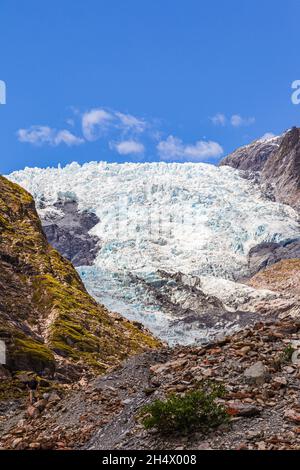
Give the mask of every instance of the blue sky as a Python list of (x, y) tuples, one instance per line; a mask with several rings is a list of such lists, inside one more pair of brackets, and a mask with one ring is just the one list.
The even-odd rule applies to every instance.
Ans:
[(77, 161), (105, 160), (109, 162), (138, 161), (216, 161), (231, 150), (267, 133), (277, 134), (300, 122), (300, 107), (291, 104), (291, 83), (300, 78), (300, 56), (297, 47), (300, 6), (299, 0), (274, 1), (202, 0), (65, 0), (39, 1), (1, 0), (0, 57), (0, 77), (7, 85), (7, 104), (0, 106), (0, 174), (30, 166), (46, 167)]

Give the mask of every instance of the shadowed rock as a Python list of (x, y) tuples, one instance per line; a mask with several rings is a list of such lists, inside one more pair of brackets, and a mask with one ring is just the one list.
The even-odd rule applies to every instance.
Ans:
[(52, 214), (42, 221), (43, 229), (50, 244), (69, 260), (76, 266), (92, 265), (99, 249), (99, 238), (88, 233), (99, 221), (98, 217), (94, 213), (86, 211), (79, 212), (77, 201), (64, 201), (60, 200), (53, 206), (59, 210), (56, 216)]
[(267, 190), (272, 189), (273, 196), (276, 201), (290, 205), (299, 212), (300, 208), (300, 129), (295, 127), (286, 132), (281, 136), (265, 140), (264, 139), (258, 140), (246, 146), (240, 148), (226, 157), (220, 162), (220, 166), (227, 165), (237, 169), (250, 171), (252, 175), (245, 173), (246, 177), (250, 176), (253, 177), (253, 172), (260, 172), (260, 181), (265, 185)]
[(279, 243), (263, 243), (256, 246), (250, 250), (248, 257), (250, 275), (254, 275), (261, 270), (278, 262), (285, 259), (293, 259), (300, 258), (300, 239), (289, 241)]

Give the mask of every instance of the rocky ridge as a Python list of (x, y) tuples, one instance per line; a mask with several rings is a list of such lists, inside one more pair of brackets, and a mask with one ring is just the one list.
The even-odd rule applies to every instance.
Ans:
[(299, 212), (300, 208), (300, 128), (293, 127), (281, 136), (258, 140), (249, 145), (238, 149), (226, 157), (221, 161), (220, 166), (231, 166), (237, 169), (246, 170), (245, 176), (253, 178), (253, 173), (258, 172), (261, 182), (265, 187), (265, 192), (270, 192), (276, 201), (290, 205)]

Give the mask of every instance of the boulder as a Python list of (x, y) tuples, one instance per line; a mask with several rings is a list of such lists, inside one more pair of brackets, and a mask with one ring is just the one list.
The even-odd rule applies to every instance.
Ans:
[(39, 412), (41, 412), (45, 409), (48, 402), (46, 401), (48, 400), (42, 399), (40, 400), (38, 400), (34, 405), (35, 408), (39, 410)]
[(250, 404), (246, 404), (239, 402), (233, 402), (235, 403), (230, 403), (230, 405), (228, 409), (227, 410), (230, 415), (234, 416), (247, 417), (249, 418), (257, 416), (261, 413), (261, 411), (257, 406)]
[(39, 409), (34, 406), (30, 405), (27, 408), (26, 412), (28, 417), (31, 418), (37, 418), (40, 414), (40, 413)]
[(267, 369), (264, 364), (260, 361), (251, 366), (245, 370), (244, 375), (246, 382), (250, 384), (261, 385), (267, 381), (268, 377), (268, 373)]
[(285, 419), (296, 424), (300, 424), (300, 413), (292, 409), (288, 409), (290, 410), (286, 410), (286, 411), (284, 414)]
[(0, 378), (1, 382), (3, 380), (7, 380), (11, 379), (11, 375), (9, 371), (2, 365), (0, 363)]

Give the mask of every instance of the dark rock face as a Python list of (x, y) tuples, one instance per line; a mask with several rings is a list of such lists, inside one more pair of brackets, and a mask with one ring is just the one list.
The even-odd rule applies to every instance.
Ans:
[(274, 199), (279, 202), (291, 205), (295, 210), (300, 211), (300, 129), (295, 127), (278, 137), (266, 140), (258, 140), (247, 146), (240, 148), (222, 160), (220, 165), (226, 165), (231, 166), (237, 169), (250, 171), (244, 176), (248, 177), (255, 172), (260, 172), (260, 182), (265, 185), (268, 190), (271, 188)]
[(264, 181), (271, 182), (274, 188), (274, 194), (277, 201), (290, 205), (300, 212), (300, 128), (294, 128), (285, 134), (278, 151), (271, 154), (263, 168), (262, 177)]
[(49, 243), (76, 266), (92, 265), (96, 257), (99, 247), (99, 238), (88, 233), (99, 221), (98, 217), (93, 213), (87, 211), (79, 212), (77, 201), (58, 201), (54, 206), (64, 214), (62, 217), (48, 218), (42, 221), (43, 229), (47, 237)]
[(279, 243), (263, 243), (256, 246), (249, 251), (248, 258), (249, 268), (251, 276), (255, 274), (261, 270), (266, 268), (282, 260), (287, 259), (295, 259), (300, 258), (300, 239)]
[(279, 147), (283, 137), (276, 137), (276, 138), (264, 141), (265, 140), (261, 140), (255, 141), (249, 145), (240, 148), (235, 151), (223, 159), (220, 164), (221, 166), (225, 165), (230, 166), (237, 169), (244, 170), (250, 170), (256, 172), (262, 170), (266, 162), (270, 157), (273, 153), (277, 151)]

